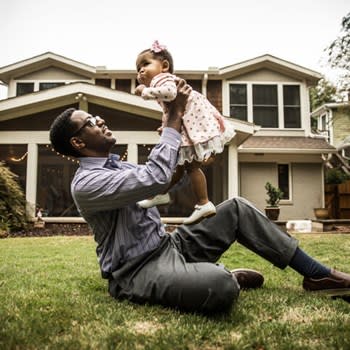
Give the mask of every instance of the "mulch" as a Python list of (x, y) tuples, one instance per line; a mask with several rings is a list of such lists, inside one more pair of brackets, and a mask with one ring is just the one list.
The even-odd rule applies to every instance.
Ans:
[(87, 224), (50, 224), (46, 223), (44, 228), (38, 228), (31, 224), (24, 230), (9, 233), (6, 237), (42, 237), (62, 235), (71, 236), (79, 236), (92, 235), (92, 231)]

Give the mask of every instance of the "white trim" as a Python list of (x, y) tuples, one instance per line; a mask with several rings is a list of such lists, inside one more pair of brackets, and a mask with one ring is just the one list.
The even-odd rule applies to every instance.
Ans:
[(26, 200), (28, 204), (27, 207), (27, 213), (28, 217), (35, 217), (35, 208), (37, 189), (37, 183), (38, 161), (38, 145), (35, 143), (29, 143), (28, 146), (27, 167), (26, 170)]

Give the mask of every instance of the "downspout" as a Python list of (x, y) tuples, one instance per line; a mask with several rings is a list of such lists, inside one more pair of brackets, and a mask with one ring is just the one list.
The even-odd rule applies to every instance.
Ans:
[(203, 75), (202, 86), (202, 94), (205, 96), (207, 96), (207, 87), (208, 77), (208, 73), (206, 73)]

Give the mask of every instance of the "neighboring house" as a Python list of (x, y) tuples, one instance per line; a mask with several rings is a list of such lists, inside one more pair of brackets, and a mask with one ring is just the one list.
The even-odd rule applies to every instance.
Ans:
[(312, 112), (311, 116), (317, 120), (317, 133), (325, 136), (330, 144), (337, 148), (337, 152), (328, 157), (327, 164), (331, 167), (337, 167), (342, 169), (346, 174), (350, 175), (350, 102), (337, 102), (335, 103), (327, 103), (321, 106)]
[[(311, 70), (269, 55), (264, 55), (223, 68), (210, 68), (205, 71), (176, 71), (176, 74), (184, 78), (197, 90), (205, 94), (235, 128), (237, 133), (224, 152), (204, 168), (207, 177), (209, 196), (216, 203), (236, 195), (244, 196), (263, 210), (266, 197), (264, 185), (268, 181), (284, 190), (284, 198), (281, 202), (281, 220), (313, 217), (313, 208), (324, 206), (323, 169), (323, 159), (336, 150), (323, 139), (310, 133), (309, 87), (316, 85), (322, 75)], [(137, 83), (135, 70), (110, 70), (105, 67), (93, 67), (49, 52), (38, 56), (0, 68), (0, 80), (8, 86), (8, 98), (0, 102), (0, 158), (18, 175), (25, 191), (30, 215), (34, 217), (36, 208), (42, 207), (47, 221), (68, 222), (81, 221), (71, 198), (69, 185), (77, 165), (76, 160), (54, 153), (50, 146), (48, 130), (55, 117), (66, 108), (75, 107), (103, 117), (117, 138), (116, 152), (129, 161), (142, 163), (146, 161), (149, 151), (159, 138), (155, 130), (160, 124), (161, 110), (156, 102), (145, 101), (132, 94)], [(162, 216), (184, 216), (190, 213), (194, 202), (188, 182), (185, 178), (172, 193), (173, 204), (160, 209)]]

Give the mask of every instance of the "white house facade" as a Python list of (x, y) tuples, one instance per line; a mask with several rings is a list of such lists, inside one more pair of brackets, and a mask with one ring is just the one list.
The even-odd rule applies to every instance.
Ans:
[[(264, 184), (268, 181), (280, 187), (284, 193), (284, 198), (281, 202), (281, 219), (312, 218), (313, 208), (324, 205), (323, 176), (323, 163), (326, 156), (337, 151), (324, 139), (312, 134), (310, 127), (309, 87), (315, 85), (321, 77), (319, 73), (269, 55), (264, 55), (229, 67), (210, 69), (206, 71), (177, 71), (176, 74), (184, 78), (197, 90), (203, 93), (223, 114), (236, 130), (236, 137), (226, 146), (225, 151), (203, 167), (207, 177), (209, 197), (216, 203), (236, 195), (244, 196), (263, 210), (266, 198)], [(70, 195), (70, 182), (78, 165), (76, 160), (56, 154), (51, 148), (49, 141), (49, 127), (56, 116), (68, 107), (75, 107), (103, 117), (117, 138), (116, 152), (129, 161), (140, 163), (145, 162), (149, 151), (159, 138), (156, 131), (161, 119), (161, 108), (154, 102), (145, 101), (133, 94), (136, 83), (136, 70), (109, 70), (104, 67), (95, 67), (49, 52), (38, 56), (0, 68), (0, 80), (8, 86), (8, 98), (0, 101), (0, 160), (18, 175), (27, 199), (29, 216), (34, 218), (39, 207), (44, 211), (46, 221), (67, 222), (77, 222), (81, 220)], [(160, 208), (163, 219), (186, 216), (190, 213), (194, 200), (189, 183), (184, 179), (171, 194), (172, 202), (169, 206)]]

